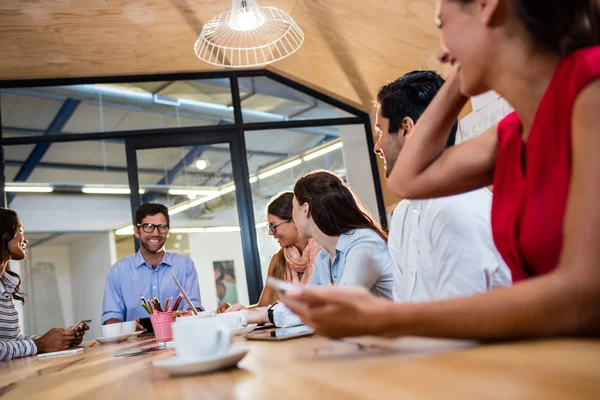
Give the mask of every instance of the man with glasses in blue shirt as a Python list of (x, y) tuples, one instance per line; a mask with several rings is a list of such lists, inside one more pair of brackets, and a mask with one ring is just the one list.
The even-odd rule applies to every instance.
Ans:
[[(126, 257), (112, 266), (108, 273), (105, 290), (103, 304), (102, 324), (108, 324), (134, 320), (138, 321), (138, 329), (143, 330), (138, 319), (150, 316), (141, 305), (140, 296), (143, 295), (147, 300), (157, 296), (163, 306), (167, 297), (173, 297), (173, 302), (180, 292), (172, 277), (173, 273), (197, 309), (201, 307), (198, 277), (194, 262), (189, 258), (179, 254), (165, 251), (165, 244), (169, 235), (170, 221), (167, 207), (157, 203), (148, 203), (140, 206), (136, 212), (134, 227), (134, 233), (140, 244), (140, 250), (136, 253)], [(189, 309), (188, 305), (184, 302), (183, 309)]]

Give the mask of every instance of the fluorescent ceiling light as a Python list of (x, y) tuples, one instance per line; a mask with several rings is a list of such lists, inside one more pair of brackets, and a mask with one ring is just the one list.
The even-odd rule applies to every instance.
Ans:
[(205, 228), (201, 228), (197, 227), (195, 228), (174, 228), (170, 229), (170, 232), (175, 233), (201, 233), (205, 232)]
[(261, 222), (263, 223), (259, 223), (255, 225), (256, 230), (257, 229), (265, 228), (269, 225), (268, 224), (267, 222)]
[(81, 189), (83, 193), (90, 194), (130, 194), (130, 189), (128, 188), (105, 187), (104, 187), (85, 187)]
[(216, 190), (197, 190), (189, 189), (191, 190), (183, 189), (171, 189), (167, 191), (171, 195), (180, 195), (191, 196), (189, 195), (198, 196), (208, 196), (220, 193)]
[(213, 227), (205, 228), (205, 232), (208, 233), (215, 233), (232, 232), (236, 232), (240, 231), (240, 227), (230, 226), (224, 226), (222, 227)]
[(250, 184), (254, 183), (258, 181), (258, 178), (255, 176), (251, 176), (249, 180)]
[(329, 146), (328, 146), (316, 151), (309, 154), (303, 157), (303, 161), (308, 161), (316, 158), (333, 151), (339, 149), (343, 147), (343, 143), (341, 141)]
[(217, 192), (216, 193), (212, 192), (214, 193), (210, 195), (197, 200), (195, 200), (189, 203), (190, 208), (193, 207), (197, 206), (219, 197), (221, 196), (221, 193)]
[(53, 187), (48, 185), (22, 186), (15, 186), (6, 184), (8, 185), (4, 188), (6, 192), (25, 193), (49, 193), (54, 191)]
[(134, 233), (133, 229), (133, 225), (129, 225), (115, 231), (115, 234), (118, 235), (133, 235)]
[(222, 195), (235, 191), (236, 189), (235, 185), (232, 185), (230, 186), (220, 190), (220, 194)]
[(179, 206), (177, 206), (168, 210), (169, 214), (170, 215), (174, 215), (184, 211), (190, 208), (191, 206), (187, 203)]
[(302, 159), (296, 159), (267, 171), (262, 173), (258, 175), (258, 179), (264, 179), (271, 176), (281, 172), (299, 165), (302, 163)]

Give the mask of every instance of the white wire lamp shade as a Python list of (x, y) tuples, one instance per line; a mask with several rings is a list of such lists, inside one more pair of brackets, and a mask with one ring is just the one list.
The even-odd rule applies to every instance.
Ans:
[(304, 41), (304, 33), (288, 13), (275, 7), (259, 7), (256, 0), (232, 0), (232, 7), (230, 11), (219, 14), (205, 24), (199, 37), (194, 46), (194, 50), (198, 58), (212, 65), (235, 68), (239, 68), (263, 66), (282, 59), (292, 54), (298, 50)]

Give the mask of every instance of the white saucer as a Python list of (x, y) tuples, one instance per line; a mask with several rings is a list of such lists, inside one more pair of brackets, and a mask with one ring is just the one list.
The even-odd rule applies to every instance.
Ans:
[(105, 337), (95, 338), (96, 341), (102, 344), (117, 343), (127, 340), (131, 335), (132, 334), (123, 334), (119, 335), (110, 337)]
[(247, 349), (231, 349), (227, 355), (215, 358), (213, 357), (196, 361), (184, 360), (176, 356), (171, 357), (164, 359), (152, 361), (154, 366), (162, 369), (171, 375), (175, 376), (199, 374), (212, 372), (235, 366), (250, 351)]
[(243, 327), (236, 328), (232, 329), (232, 333), (237, 336), (239, 336), (247, 334), (253, 331), (257, 326), (257, 324), (248, 324), (247, 326)]

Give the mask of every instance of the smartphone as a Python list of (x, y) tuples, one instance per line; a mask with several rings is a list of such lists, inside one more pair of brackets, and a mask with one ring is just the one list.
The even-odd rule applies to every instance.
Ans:
[(270, 332), (254, 332), (249, 334), (243, 337), (249, 340), (256, 340), (279, 341), (288, 340), (290, 339), (314, 335), (314, 330), (306, 325), (299, 326), (288, 328), (281, 328), (274, 330)]
[(293, 285), (291, 283), (287, 282), (271, 277), (269, 277), (266, 282), (267, 285), (283, 294), (292, 289)]
[(76, 325), (74, 325), (72, 329), (75, 331), (76, 330), (83, 331), (84, 325), (88, 325), (93, 321), (90, 319), (88, 320), (83, 320), (79, 321)]
[(145, 329), (146, 330), (143, 335), (153, 334), (154, 332), (153, 327), (151, 321), (149, 317), (145, 317), (147, 318), (140, 318), (139, 321), (140, 323)]

